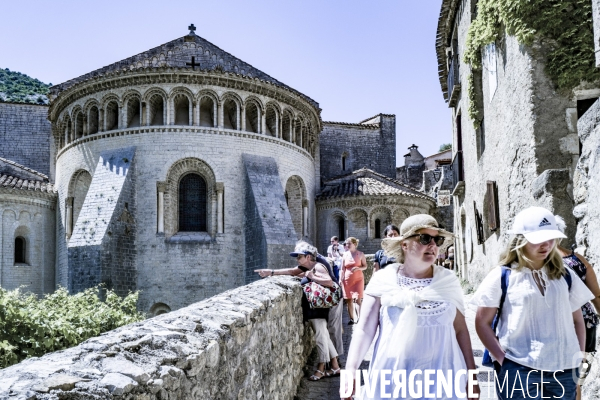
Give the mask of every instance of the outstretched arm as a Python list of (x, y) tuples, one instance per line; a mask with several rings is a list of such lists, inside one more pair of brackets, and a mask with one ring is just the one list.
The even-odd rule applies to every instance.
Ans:
[(254, 270), (254, 272), (257, 272), (261, 278), (268, 277), (266, 276), (283, 275), (289, 275), (296, 276), (300, 275), (304, 273), (300, 268), (296, 267), (292, 268), (282, 269), (262, 269)]

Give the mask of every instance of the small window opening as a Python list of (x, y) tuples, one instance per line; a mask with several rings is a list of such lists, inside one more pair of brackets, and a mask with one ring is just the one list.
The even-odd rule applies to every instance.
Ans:
[(346, 155), (344, 155), (346, 154), (342, 155), (342, 170), (345, 171), (346, 169)]
[(591, 98), (589, 99), (577, 100), (577, 117), (578, 119), (582, 117), (585, 112), (595, 103), (598, 98)]
[(15, 264), (18, 263), (26, 263), (25, 253), (26, 249), (26, 243), (24, 238), (20, 237), (16, 237), (15, 240), (14, 259)]
[(375, 237), (376, 239), (380, 239), (381, 237), (381, 221), (380, 219), (376, 219), (375, 222)]
[(343, 218), (339, 218), (338, 221), (338, 235), (337, 235), (340, 241), (346, 240), (345, 239), (345, 222)]

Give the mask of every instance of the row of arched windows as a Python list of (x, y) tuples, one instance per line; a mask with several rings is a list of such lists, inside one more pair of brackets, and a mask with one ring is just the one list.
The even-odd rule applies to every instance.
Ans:
[(145, 126), (177, 125), (182, 126), (197, 126), (238, 130), (277, 137), (310, 151), (314, 132), (313, 125), (302, 113), (296, 114), (288, 108), (282, 110), (277, 103), (270, 102), (265, 105), (258, 99), (251, 97), (244, 100), (234, 93), (226, 93), (220, 98), (215, 94), (205, 91), (195, 98), (188, 90), (173, 91), (169, 98), (162, 90), (152, 89), (142, 96), (138, 93), (128, 94), (121, 100), (113, 95), (106, 96), (102, 102), (90, 101), (83, 107), (76, 106), (70, 113), (65, 113), (58, 126), (60, 148), (75, 140), (99, 132)]
[[(391, 216), (392, 214), (390, 210), (384, 210), (378, 209), (369, 214), (365, 211), (362, 212), (363, 217), (367, 225), (368, 238), (381, 239), (383, 238), (383, 229), (390, 224), (392, 219)], [(343, 240), (348, 236), (353, 236), (354, 232), (348, 232), (349, 227), (348, 222), (348, 217), (340, 212), (336, 212), (332, 217), (332, 223), (330, 226), (331, 234), (338, 236), (339, 240)], [(410, 215), (407, 211), (403, 210), (397, 215), (397, 220), (402, 221)]]

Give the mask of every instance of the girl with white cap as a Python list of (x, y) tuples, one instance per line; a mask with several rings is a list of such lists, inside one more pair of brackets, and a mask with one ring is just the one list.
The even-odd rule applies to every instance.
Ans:
[[(542, 207), (531, 207), (522, 211), (515, 217), (509, 243), (501, 257), (498, 267), (492, 269), (480, 285), (471, 302), (478, 307), (475, 322), (477, 333), (484, 345), (490, 352), (497, 373), (496, 390), (499, 399), (551, 398), (576, 399), (576, 376), (585, 342), (585, 329), (580, 307), (594, 296), (576, 274), (565, 268), (560, 254), (557, 249), (557, 239), (566, 237), (558, 228), (554, 215)], [(490, 326), (498, 313), (498, 321), (496, 331)]]
[[(439, 399), (449, 399), (466, 398), (467, 386), (466, 369), (476, 369), (470, 339), (464, 316), (463, 292), (456, 276), (452, 271), (435, 264), (439, 249), (452, 234), (439, 227), (437, 221), (429, 215), (421, 214), (409, 217), (401, 224), (399, 237), (383, 239), (382, 245), (387, 255), (396, 258), (397, 262), (374, 274), (365, 291), (363, 306), (363, 316), (354, 329), (345, 369), (354, 375), (379, 330), (369, 368), (369, 377), (373, 390), (356, 395), (363, 399), (377, 399), (394, 397), (397, 386), (388, 375), (389, 380), (384, 379), (379, 373), (384, 370), (413, 376), (412, 389), (422, 388), (421, 396), (411, 398), (426, 398), (428, 393)], [(454, 384), (450, 394), (439, 385), (440, 380), (422, 375), (427, 370), (450, 375)], [(476, 384), (473, 392), (478, 393), (479, 389)], [(342, 393), (346, 393), (348, 388), (342, 387)]]

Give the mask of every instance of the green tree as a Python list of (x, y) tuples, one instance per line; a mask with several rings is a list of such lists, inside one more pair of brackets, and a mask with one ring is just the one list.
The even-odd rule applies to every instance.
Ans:
[(2, 70), (0, 67), (0, 101), (37, 104), (47, 104), (50, 84), (46, 84), (38, 80), (21, 73), (12, 71), (7, 68)]
[(70, 296), (65, 288), (61, 288), (39, 300), (35, 295), (24, 293), (20, 290), (8, 291), (0, 288), (0, 369), (34, 356), (38, 357), (46, 353), (72, 347), (91, 337), (97, 336), (104, 332), (144, 319), (144, 314), (137, 311), (138, 292), (132, 293), (122, 298), (110, 290), (106, 291), (105, 301), (100, 300), (98, 287)]
[(441, 152), (444, 151), (451, 149), (452, 149), (452, 144), (448, 143), (440, 145), (439, 151)]

